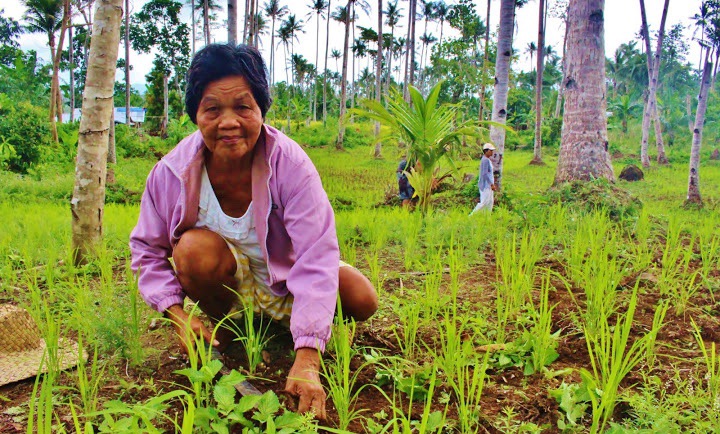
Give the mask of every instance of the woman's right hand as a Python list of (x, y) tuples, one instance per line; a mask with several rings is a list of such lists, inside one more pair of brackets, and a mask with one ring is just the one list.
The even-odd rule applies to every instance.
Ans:
[(165, 311), (165, 315), (172, 323), (176, 334), (180, 341), (181, 349), (185, 354), (188, 354), (188, 349), (195, 344), (197, 337), (201, 337), (205, 342), (210, 343), (215, 347), (219, 346), (219, 342), (213, 338), (211, 333), (208, 329), (197, 316), (192, 316), (185, 312), (181, 305), (177, 304), (170, 307)]

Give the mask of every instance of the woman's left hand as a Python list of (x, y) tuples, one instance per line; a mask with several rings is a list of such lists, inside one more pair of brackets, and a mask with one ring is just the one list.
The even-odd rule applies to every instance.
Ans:
[(319, 377), (320, 359), (319, 353), (316, 349), (308, 348), (301, 348), (297, 350), (294, 363), (289, 372), (285, 388), (285, 391), (295, 396), (299, 397), (298, 413), (302, 414), (308, 412), (313, 412), (316, 418), (322, 420), (326, 418), (325, 404), (326, 398), (326, 394)]

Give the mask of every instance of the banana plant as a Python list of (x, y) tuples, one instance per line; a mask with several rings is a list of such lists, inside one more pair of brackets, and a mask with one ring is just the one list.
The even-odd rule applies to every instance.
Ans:
[(359, 115), (368, 117), (389, 127), (389, 136), (408, 145), (408, 162), (418, 162), (406, 174), (419, 199), (419, 206), (422, 212), (426, 213), (430, 205), (430, 197), (437, 167), (444, 156), (454, 168), (452, 156), (457, 148), (461, 146), (463, 136), (479, 136), (480, 130), (473, 120), (458, 121), (459, 104), (438, 104), (439, 96), (442, 80), (430, 90), (428, 95), (425, 99), (417, 88), (410, 86), (411, 104), (404, 101), (401, 94), (393, 89), (387, 100), (387, 108), (380, 102), (373, 100), (361, 100), (361, 108), (351, 111)]

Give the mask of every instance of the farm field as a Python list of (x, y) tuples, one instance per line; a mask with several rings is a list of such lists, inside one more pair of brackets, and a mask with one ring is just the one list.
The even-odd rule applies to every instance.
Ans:
[[(250, 397), (234, 404), (227, 381), (212, 382), (214, 365), (201, 353), (183, 359), (169, 325), (140, 299), (129, 266), (127, 240), (138, 214), (137, 195), (154, 160), (128, 157), (114, 167), (119, 187), (104, 210), (104, 246), (97, 259), (81, 268), (71, 265), (69, 200), (73, 170), (49, 166), (39, 179), (0, 173), (0, 215), (4, 223), (0, 236), (0, 303), (19, 304), (29, 309), (50, 349), (57, 348), (58, 338), (71, 337), (89, 355), (86, 363), (68, 371), (50, 368), (49, 374), (0, 387), (0, 432), (226, 432), (231, 419), (248, 424), (247, 432), (311, 432), (479, 432), (502, 433), (567, 432), (712, 432), (720, 430), (720, 362), (715, 344), (720, 340), (720, 204), (720, 166), (714, 161), (703, 162), (702, 183), (706, 204), (702, 210), (682, 208), (688, 167), (681, 163), (646, 170), (644, 182), (614, 184), (633, 196), (582, 195), (584, 190), (613, 191), (601, 181), (550, 192), (557, 157), (546, 155), (547, 166), (528, 166), (532, 152), (506, 152), (503, 196), (491, 214), (468, 215), (476, 200), (476, 181), (461, 183), (463, 173), (477, 174), (477, 159), (461, 158), (455, 180), (442, 184), (427, 215), (400, 208), (396, 200), (395, 158), (373, 159), (370, 146), (357, 146), (340, 153), (328, 147), (305, 148), (318, 169), (335, 211), (342, 259), (355, 265), (373, 282), (380, 296), (380, 310), (368, 321), (360, 323), (336, 321), (332, 341), (323, 358), (323, 382), (328, 394), (328, 420), (318, 424), (289, 412), (294, 402), (281, 392), (294, 356), (287, 349), (292, 338), (281, 326), (251, 318), (237, 326), (243, 339), (235, 344), (223, 362), (248, 376), (264, 395), (253, 411)], [(616, 175), (632, 157), (615, 156)], [(389, 144), (383, 151), (391, 156), (400, 152)]]

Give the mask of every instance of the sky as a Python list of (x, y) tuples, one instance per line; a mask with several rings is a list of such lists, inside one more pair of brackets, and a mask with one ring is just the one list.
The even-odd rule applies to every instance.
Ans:
[[(636, 39), (641, 25), (639, 0), (605, 0), (605, 42), (606, 56), (610, 57), (619, 45)], [(513, 69), (527, 71), (531, 69), (530, 58), (525, 49), (531, 41), (537, 41), (538, 19), (538, 0), (530, 0), (528, 4), (517, 10), (513, 49), (520, 54), (518, 61), (512, 65)], [(281, 0), (281, 4), (286, 5), (290, 11), (305, 22), (304, 31), (295, 44), (297, 52), (313, 63), (315, 58), (316, 24), (315, 15), (308, 16), (310, 0)], [(690, 40), (694, 30), (690, 17), (699, 11), (701, 0), (670, 0), (666, 29), (670, 29), (675, 24), (680, 23), (691, 28), (684, 33), (690, 46), (689, 61), (697, 66), (700, 53), (698, 44)], [(139, 54), (131, 51), (130, 59), (132, 87), (143, 89), (145, 82), (145, 76), (152, 67), (153, 54)], [(23, 34), (19, 40), (22, 49), (34, 49), (42, 59), (49, 61), (49, 50), (46, 37), (42, 34)], [(564, 27), (560, 19), (549, 16), (546, 28), (546, 45), (552, 45), (557, 52), (561, 54), (564, 31)], [(651, 34), (659, 28), (664, 0), (645, 0)], [(341, 24), (332, 20), (330, 26), (330, 49), (342, 50), (344, 32)], [(371, 5), (370, 15), (359, 12), (358, 25), (376, 28), (377, 20), (377, 1), (367, 0)], [(3, 2), (4, 16), (21, 21), (25, 10), (21, 2)], [(491, 0), (490, 29), (496, 33), (499, 16), (500, 0)], [(284, 81), (285, 73), (282, 68), (283, 54), (282, 47), (276, 47), (277, 68), (275, 74), (276, 81)], [(270, 35), (262, 36), (260, 49), (266, 61), (270, 59)], [(320, 63), (323, 63), (325, 32), (325, 20), (320, 22)], [(476, 11), (484, 20), (487, 6), (487, 0), (475, 0)], [(219, 30), (212, 33), (213, 42), (223, 42), (227, 40), (227, 30)], [(147, 0), (130, 0), (131, 13), (137, 12)], [(237, 1), (240, 17), (238, 21), (240, 40), (242, 37), (242, 21), (244, 2)], [(439, 24), (430, 23), (427, 30), (439, 38)], [(400, 0), (402, 15), (407, 17), (408, 1)], [(369, 61), (363, 58), (356, 67), (357, 76)], [(424, 32), (424, 20), (416, 24), (417, 37)], [(443, 39), (454, 34), (446, 23), (443, 33)], [(332, 0), (332, 9), (345, 4), (345, 0)], [(328, 59), (328, 69), (336, 70), (334, 59)], [(407, 29), (398, 27), (395, 35), (404, 35)], [(189, 5), (185, 8), (186, 22), (190, 23)], [(69, 73), (64, 73), (60, 81), (67, 82)], [(120, 70), (117, 75), (117, 81), (125, 80)], [(124, 49), (121, 44), (119, 55), (124, 57)], [(203, 42), (197, 41), (196, 48), (201, 48)], [(551, 9), (556, 0), (548, 0)], [(387, 7), (388, 0), (384, 0), (382, 6)], [(83, 19), (77, 16), (74, 22), (79, 22)], [(405, 25), (407, 20), (403, 18), (400, 24)], [(224, 11), (219, 13), (221, 17), (225, 15)], [(421, 49), (418, 43), (417, 54)], [(452, 4), (453, 0), (444, 0)], [(385, 27), (384, 32), (390, 31)]]

